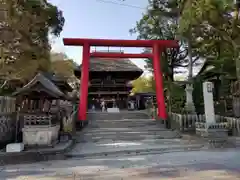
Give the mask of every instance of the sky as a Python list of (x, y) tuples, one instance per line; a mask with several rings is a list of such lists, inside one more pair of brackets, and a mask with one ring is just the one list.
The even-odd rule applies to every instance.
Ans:
[[(66, 21), (62, 32), (60, 37), (58, 38), (51, 39), (52, 43), (53, 51), (58, 52), (65, 52), (68, 57), (72, 59), (79, 64), (81, 63), (82, 55), (81, 56), (82, 50), (80, 47), (69, 46), (69, 47), (63, 45), (62, 38), (92, 38), (115, 39), (136, 39), (136, 35), (130, 35), (129, 30), (135, 26), (137, 21), (141, 19), (142, 15), (146, 9), (148, 0), (81, 0), (48, 0), (53, 4), (58, 6), (58, 8), (62, 10)], [(133, 62), (141, 68), (144, 68), (144, 60), (140, 59), (134, 59)], [(136, 53), (141, 51), (141, 49), (135, 48), (125, 48), (123, 52), (129, 52)], [(110, 50), (120, 50), (120, 48), (110, 48)], [(133, 6), (135, 7), (129, 7), (129, 5)], [(126, 6), (120, 4), (125, 4)]]
[[(60, 37), (51, 39), (53, 49), (52, 50), (56, 52), (62, 52), (66, 53), (68, 57), (72, 59), (79, 64), (81, 64), (82, 56), (82, 51), (81, 47), (67, 46), (63, 46), (63, 38), (91, 38), (114, 39), (136, 39), (137, 35), (132, 35), (128, 32), (131, 28), (135, 27), (137, 21), (141, 19), (142, 15), (146, 10), (148, 4), (148, 0), (47, 0), (55, 5), (57, 5), (59, 9), (63, 11), (63, 14), (65, 18), (65, 25)], [(131, 53), (138, 53), (142, 52), (142, 49), (138, 48), (123, 48), (124, 52)], [(141, 68), (144, 69), (145, 63), (143, 59), (134, 59), (133, 62), (134, 63)], [(185, 73), (177, 74), (181, 79), (187, 77), (187, 71), (180, 69), (181, 71), (185, 71)], [(192, 73), (196, 74), (199, 70), (199, 68), (194, 68)], [(115, 50), (119, 51), (121, 48), (110, 48), (110, 50)], [(97, 48), (97, 50), (107, 50), (106, 46), (105, 48), (101, 49)], [(150, 75), (147, 71), (143, 75)]]

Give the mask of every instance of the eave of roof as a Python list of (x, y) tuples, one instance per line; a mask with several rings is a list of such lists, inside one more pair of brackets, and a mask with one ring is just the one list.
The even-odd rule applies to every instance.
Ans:
[(55, 98), (65, 98), (65, 94), (52, 82), (50, 80), (40, 73), (38, 73), (30, 82), (15, 92), (14, 91), (13, 96), (15, 96), (25, 92), (29, 90), (33, 87), (38, 83), (39, 83), (47, 90), (48, 90), (50, 95), (54, 95)]

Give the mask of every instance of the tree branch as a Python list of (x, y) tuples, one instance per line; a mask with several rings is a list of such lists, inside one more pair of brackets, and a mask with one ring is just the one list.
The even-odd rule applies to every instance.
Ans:
[(8, 82), (8, 80), (3, 81), (5, 82), (0, 86), (0, 89), (4, 88), (4, 86), (6, 86)]

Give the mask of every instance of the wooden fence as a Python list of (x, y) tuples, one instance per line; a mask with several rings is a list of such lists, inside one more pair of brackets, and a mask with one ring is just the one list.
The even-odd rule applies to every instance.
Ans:
[[(195, 128), (196, 123), (201, 123), (206, 122), (206, 120), (205, 115), (199, 114), (201, 115), (193, 114), (183, 114), (173, 113), (169, 113), (169, 117), (172, 129), (180, 130), (182, 132), (191, 132), (195, 131), (196, 126)], [(216, 115), (215, 117), (217, 122), (227, 124), (229, 131), (232, 135), (240, 136), (240, 118), (231, 117), (227, 117)]]
[(236, 117), (240, 117), (240, 80), (232, 84), (231, 89), (232, 96), (233, 98), (233, 103), (232, 101), (233, 107), (233, 113)]

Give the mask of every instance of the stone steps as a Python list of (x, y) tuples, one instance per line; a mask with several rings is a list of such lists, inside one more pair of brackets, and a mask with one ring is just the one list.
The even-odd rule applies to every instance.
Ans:
[(66, 157), (71, 158), (92, 158), (109, 157), (113, 156), (114, 157), (125, 157), (129, 155), (145, 155), (158, 154), (174, 152), (196, 151), (200, 151), (199, 150), (204, 148), (203, 145), (193, 144), (195, 145), (176, 145), (168, 146), (170, 145), (164, 146), (154, 147), (150, 147), (130, 148), (124, 148), (110, 149), (103, 151), (102, 150), (96, 151), (87, 151), (83, 153), (75, 152), (68, 153), (67, 152)]
[(113, 128), (117, 127), (126, 128), (132, 128), (136, 127), (139, 128), (143, 128), (147, 126), (151, 126), (153, 127), (154, 125), (145, 124), (135, 123), (128, 124), (126, 123), (127, 124), (119, 123), (102, 123), (98, 124), (89, 124), (89, 128)]
[[(125, 153), (129, 153), (129, 151), (141, 151), (145, 152), (154, 151), (161, 151), (162, 148), (173, 147), (177, 147), (182, 148), (182, 143), (176, 141), (180, 137), (179, 133), (165, 128), (163, 124), (161, 124), (154, 120), (150, 119), (145, 113), (141, 112), (122, 112), (118, 113), (88, 113), (89, 123), (87, 127), (82, 131), (77, 133), (76, 139), (77, 143), (75, 147), (68, 155), (77, 157), (92, 156), (97, 153), (98, 154), (115, 154), (120, 152)], [(164, 139), (168, 141), (168, 144), (164, 143)]]
[(154, 134), (167, 132), (170, 131), (166, 129), (154, 130), (143, 130), (129, 129), (130, 130), (118, 131), (92, 131), (92, 130), (87, 132), (81, 133), (86, 136), (89, 135), (116, 135), (121, 134), (132, 135), (136, 135), (143, 134), (143, 135), (147, 134), (151, 135), (149, 134)]
[(107, 137), (112, 138), (116, 136), (117, 137), (121, 137), (119, 136), (126, 137), (124, 136), (130, 137), (128, 136), (133, 137), (150, 136), (168, 136), (168, 134), (172, 134), (174, 135), (179, 134), (175, 132), (177, 131), (158, 131), (160, 132), (154, 132), (150, 133), (146, 132), (140, 133), (133, 132), (135, 133), (104, 133), (106, 134), (100, 133), (92, 133), (84, 134), (84, 137), (103, 137), (103, 138)]
[(153, 127), (145, 127), (144, 129), (140, 127), (134, 128), (135, 129), (131, 128), (100, 128), (88, 127), (87, 131), (83, 131), (83, 133), (87, 132), (98, 133), (107, 132), (111, 133), (110, 132), (114, 133), (123, 132), (123, 133), (125, 132), (129, 132), (134, 130), (136, 132), (143, 132), (158, 131), (163, 131), (168, 129), (166, 129), (161, 127), (157, 127), (151, 126)]
[[(93, 120), (89, 121), (89, 127), (92, 128), (126, 128), (140, 128), (142, 129), (148, 127), (148, 128), (153, 127), (157, 127), (158, 125), (156, 121), (151, 119), (125, 119), (123, 120)], [(160, 125), (159, 128), (161, 127)]]
[(114, 113), (98, 112), (91, 112), (87, 114), (87, 117), (89, 121), (94, 120), (114, 120), (119, 119), (117, 120), (126, 119), (148, 119), (149, 117), (146, 113), (142, 112), (135, 112), (127, 111), (125, 112)]
[(121, 135), (132, 135), (130, 136), (139, 135), (155, 135), (160, 133), (163, 134), (168, 132), (172, 132), (172, 131), (165, 129), (161, 129), (149, 131), (144, 130), (140, 131), (135, 129), (130, 130), (126, 131), (128, 130), (122, 131), (91, 131), (91, 130), (82, 134), (85, 136), (97, 136), (95, 135), (100, 136), (98, 135), (104, 136)]
[(98, 142), (103, 140), (107, 140), (112, 142), (119, 141), (139, 141), (149, 139), (156, 139), (154, 140), (163, 139), (173, 139), (181, 137), (178, 135), (180, 134), (173, 134), (167, 133), (169, 134), (159, 135), (152, 135), (136, 136), (117, 136), (95, 137), (88, 137), (80, 138), (76, 141), (79, 142)]

